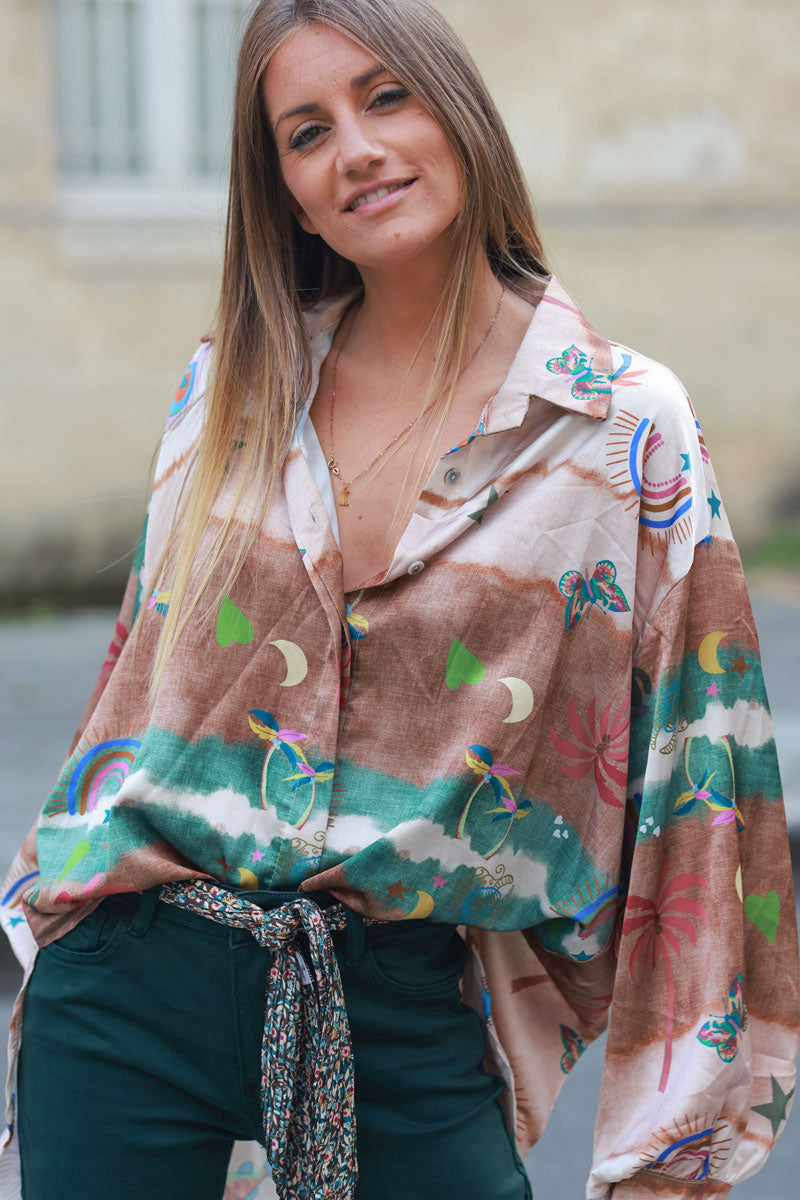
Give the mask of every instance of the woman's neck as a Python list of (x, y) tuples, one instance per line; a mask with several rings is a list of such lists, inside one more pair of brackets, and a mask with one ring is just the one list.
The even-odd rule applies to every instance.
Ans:
[[(440, 326), (434, 316), (450, 267), (449, 261), (432, 261), (433, 256), (418, 255), (406, 263), (399, 264), (390, 270), (360, 269), (364, 287), (364, 296), (348, 339), (348, 348), (354, 358), (373, 357), (377, 346), (386, 362), (397, 361), (406, 363), (421, 344), (420, 359), (432, 360), (438, 349)], [(497, 306), (502, 286), (492, 272), (488, 260), (483, 255), (477, 266), (473, 292), (474, 300), (470, 317), (470, 342), (477, 344), (483, 336), (487, 325)]]

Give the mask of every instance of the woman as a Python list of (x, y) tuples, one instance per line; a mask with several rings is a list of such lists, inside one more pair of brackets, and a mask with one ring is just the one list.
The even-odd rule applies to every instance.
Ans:
[(701, 434), (685, 393), (667, 369), (597, 334), (546, 269), (519, 167), (497, 113), (462, 44), (425, 0), (267, 0), (254, 8), (239, 55), (225, 266), (216, 335), (196, 352), (175, 397), (156, 470), (141, 554), (132, 572), (109, 658), (64, 771), (6, 881), (5, 900), (40, 947), (12, 1025), (19, 1038), (18, 1114), (1, 1167), (20, 1149), (24, 1200), (156, 1196), (198, 1199), (269, 1194), (232, 1143), (261, 1141), (281, 1197), (531, 1196), (521, 1159), (539, 1135), (564, 1077), (612, 1013), (589, 1198), (720, 1196), (759, 1166), (788, 1113), (798, 1032), (796, 938), (786, 831), (758, 651), (740, 565)]

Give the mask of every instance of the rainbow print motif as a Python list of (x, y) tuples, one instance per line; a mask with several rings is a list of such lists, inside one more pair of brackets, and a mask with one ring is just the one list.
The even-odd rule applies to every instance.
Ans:
[(93, 740), (99, 735), (93, 732), (81, 739), (60, 780), (44, 809), (44, 816), (52, 817), (62, 813), (84, 816), (93, 812), (101, 801), (117, 794), (132, 770), (141, 742), (141, 736), (120, 734), (110, 738), (105, 730), (98, 741)]

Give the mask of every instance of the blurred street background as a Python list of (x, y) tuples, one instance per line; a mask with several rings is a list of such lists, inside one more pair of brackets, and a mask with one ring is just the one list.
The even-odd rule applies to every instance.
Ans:
[[(0, 0), (0, 490), (0, 877), (49, 792), (113, 631), (113, 615), (141, 526), (151, 459), (184, 366), (212, 321), (221, 262), (232, 80), (238, 42), (249, 5), (242, 0)], [(692, 395), (751, 583), (795, 846), (800, 846), (800, 382), (797, 325), (800, 312), (800, 157), (798, 153), (800, 6), (793, 0), (465, 0), (438, 0), (438, 6), (461, 32), (490, 85), (531, 184), (551, 266), (601, 332), (670, 365)], [(598, 1044), (581, 1060), (529, 1165), (538, 1200), (570, 1200), (583, 1194), (602, 1054)], [(796, 1116), (764, 1171), (735, 1191), (737, 1200), (781, 1200), (797, 1192), (800, 1150)], [(19, 975), (0, 937), (0, 1019), (7, 1016)]]

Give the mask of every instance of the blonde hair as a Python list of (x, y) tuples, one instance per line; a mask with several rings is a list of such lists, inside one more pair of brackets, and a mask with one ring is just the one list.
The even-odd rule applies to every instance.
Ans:
[[(412, 93), (441, 127), (452, 149), (462, 177), (462, 205), (454, 228), (452, 268), (434, 314), (442, 343), (421, 410), (437, 392), (445, 398), (431, 413), (441, 433), (465, 353), (476, 265), (484, 252), (496, 277), (519, 292), (548, 275), (530, 197), (506, 129), (467, 48), (438, 11), (426, 0), (261, 0), (249, 17), (240, 47), (235, 88), (231, 165), (222, 280), (213, 337), (213, 369), (207, 392), (204, 429), (159, 573), (169, 557), (171, 599), (152, 670), (154, 688), (185, 626), (223, 560), (231, 560), (227, 575), (208, 603), (203, 618), (214, 611), (240, 571), (270, 506), (311, 382), (310, 349), (302, 312), (317, 301), (351, 292), (361, 283), (356, 267), (317, 237), (305, 233), (292, 214), (262, 96), (262, 79), (273, 54), (287, 36), (315, 21), (334, 27), (370, 51)], [(201, 560), (200, 549), (224, 481), (232, 444), (242, 444), (235, 484), (223, 518)]]

